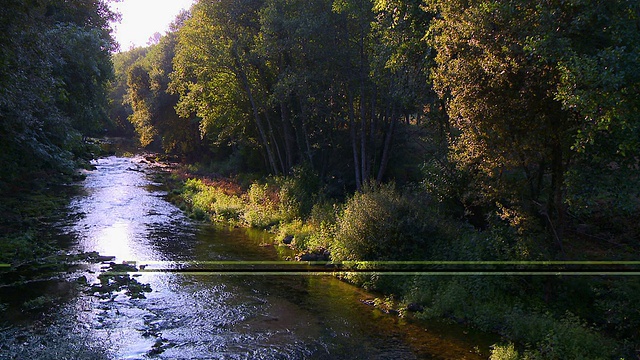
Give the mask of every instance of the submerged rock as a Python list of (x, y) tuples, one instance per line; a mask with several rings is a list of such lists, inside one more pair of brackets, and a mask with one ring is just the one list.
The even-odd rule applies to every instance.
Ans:
[(124, 290), (126, 295), (133, 299), (142, 299), (146, 298), (144, 294), (152, 291), (152, 290), (149, 284), (144, 284), (139, 282), (127, 273), (139, 271), (135, 266), (127, 264), (119, 264), (111, 263), (109, 267), (104, 272), (98, 276), (100, 282), (91, 286), (90, 292), (99, 297), (105, 299), (111, 297), (113, 293), (119, 292)]

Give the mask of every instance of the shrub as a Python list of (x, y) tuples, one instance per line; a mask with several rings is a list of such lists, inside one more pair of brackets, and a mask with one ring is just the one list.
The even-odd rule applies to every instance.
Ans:
[(281, 242), (288, 236), (292, 236), (294, 241), (290, 244), (298, 250), (306, 250), (310, 248), (310, 240), (314, 231), (316, 230), (314, 226), (308, 223), (304, 223), (299, 218), (294, 220), (280, 225), (278, 235), (276, 239)]
[(205, 184), (202, 180), (196, 179), (188, 179), (184, 184), (182, 197), (189, 206), (192, 217), (200, 220), (204, 220), (208, 217), (214, 220), (229, 221), (236, 221), (240, 218), (244, 205), (242, 199), (235, 195), (227, 195), (224, 190), (215, 186)]
[(279, 194), (275, 187), (265, 184), (253, 183), (250, 187), (248, 193), (246, 194), (247, 202), (242, 218), (248, 226), (256, 228), (268, 228), (279, 223), (283, 219), (283, 215), (279, 207), (280, 201)]
[(291, 221), (280, 224), (277, 239), (281, 243), (288, 235), (293, 237), (292, 246), (299, 251), (303, 251), (308, 250), (312, 251), (317, 250), (329, 249), (335, 237), (335, 223), (337, 216), (338, 206), (328, 203), (320, 203), (313, 206), (309, 218), (305, 221), (298, 218)]
[(290, 176), (278, 178), (277, 183), (279, 189), (280, 207), (284, 211), (289, 219), (297, 218), (304, 219), (309, 215), (314, 205), (320, 186), (320, 181), (317, 175), (309, 165), (304, 164), (293, 168)]
[(518, 360), (521, 358), (517, 350), (516, 351), (514, 345), (515, 344), (511, 343), (507, 345), (494, 345), (491, 352), (490, 360)]
[(229, 221), (233, 222), (239, 220), (245, 206), (241, 198), (237, 196), (233, 195), (219, 194), (215, 203), (212, 204), (212, 208), (214, 212), (216, 220), (225, 221)]
[(424, 254), (428, 236), (434, 233), (435, 227), (427, 213), (424, 199), (414, 194), (400, 194), (392, 184), (380, 186), (369, 186), (362, 192), (356, 193), (346, 204), (337, 221), (335, 237), (331, 250), (334, 260), (342, 261), (403, 260), (412, 258), (422, 259)]
[(513, 339), (533, 345), (524, 354), (526, 359), (609, 359), (616, 350), (615, 343), (590, 328), (580, 319), (568, 311), (562, 319), (555, 319), (550, 314), (526, 313), (517, 309), (506, 315), (506, 332), (511, 335)]

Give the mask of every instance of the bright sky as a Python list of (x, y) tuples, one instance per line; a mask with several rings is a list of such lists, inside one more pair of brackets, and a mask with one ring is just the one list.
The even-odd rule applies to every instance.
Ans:
[(120, 45), (120, 51), (124, 51), (128, 50), (133, 46), (146, 46), (149, 39), (154, 33), (158, 32), (163, 35), (168, 29), (169, 24), (173, 21), (178, 13), (183, 9), (189, 9), (195, 0), (123, 0), (120, 2), (110, 2), (111, 9), (116, 11), (122, 15), (122, 19), (120, 23), (112, 24), (115, 39)]

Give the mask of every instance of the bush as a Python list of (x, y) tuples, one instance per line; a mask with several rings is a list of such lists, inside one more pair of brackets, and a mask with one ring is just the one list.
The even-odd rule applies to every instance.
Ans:
[(517, 350), (516, 351), (514, 345), (515, 344), (511, 343), (507, 345), (494, 345), (491, 352), (490, 360), (518, 360), (521, 358)]
[(347, 202), (337, 221), (335, 237), (331, 250), (334, 260), (341, 261), (359, 261), (423, 259), (428, 237), (435, 232), (435, 226), (426, 210), (426, 200), (416, 194), (400, 194), (392, 184), (380, 186), (368, 186), (363, 192), (357, 193)]
[(246, 194), (247, 202), (242, 218), (248, 226), (252, 227), (265, 229), (277, 224), (283, 220), (283, 214), (279, 207), (280, 201), (279, 193), (276, 188), (267, 184), (263, 184), (253, 183), (250, 187), (248, 193)]
[(245, 205), (240, 197), (233, 195), (228, 195), (221, 189), (211, 185), (206, 185), (202, 180), (196, 179), (188, 179), (183, 188), (182, 196), (189, 207), (192, 217), (204, 221), (207, 217), (213, 220), (224, 221), (238, 221)]
[(289, 219), (297, 218), (304, 219), (308, 217), (314, 205), (320, 186), (320, 179), (309, 165), (304, 164), (293, 168), (291, 176), (281, 177), (276, 180), (279, 190), (280, 205), (282, 209), (286, 214)]
[(527, 313), (517, 309), (505, 316), (506, 331), (515, 340), (525, 343), (531, 344), (524, 354), (526, 359), (608, 359), (616, 352), (616, 344), (588, 327), (586, 323), (568, 311), (560, 320), (554, 318), (549, 314)]
[(320, 203), (313, 206), (309, 218), (305, 221), (298, 218), (288, 222), (281, 223), (278, 230), (277, 241), (282, 242), (287, 236), (293, 236), (292, 246), (299, 251), (303, 251), (308, 250), (313, 251), (329, 249), (335, 237), (335, 223), (337, 216), (338, 206), (327, 203)]
[(637, 304), (640, 304), (640, 278), (633, 276), (627, 277), (619, 277), (607, 279), (595, 289), (596, 296), (595, 305), (590, 315), (597, 315), (600, 317), (595, 319), (606, 330), (619, 336), (628, 338), (636, 343), (640, 342), (640, 310)]
[(310, 240), (316, 230), (314, 226), (308, 223), (305, 223), (298, 219), (294, 220), (280, 225), (276, 239), (281, 243), (286, 238), (290, 236), (293, 237), (291, 245), (299, 251), (310, 249)]

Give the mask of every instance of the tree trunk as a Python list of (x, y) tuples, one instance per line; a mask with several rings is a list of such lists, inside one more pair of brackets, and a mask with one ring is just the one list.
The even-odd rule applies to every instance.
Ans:
[[(563, 153), (561, 144), (557, 143), (553, 145), (552, 154), (552, 165), (551, 196), (549, 202), (549, 214), (555, 215), (555, 224), (550, 224), (558, 247), (561, 253), (563, 253), (563, 244), (562, 246), (565, 222), (565, 212), (563, 191), (564, 179)], [(548, 220), (551, 222), (551, 218)]]
[(259, 132), (260, 138), (262, 142), (266, 152), (270, 167), (272, 172), (277, 175), (278, 171), (274, 157), (271, 151), (267, 137), (259, 116), (259, 110), (256, 103), (247, 77), (245, 73), (237, 66), (238, 69), (237, 74), (246, 92), (250, 102), (255, 122)]
[(364, 97), (364, 84), (361, 84), (360, 93), (360, 133), (361, 141), (360, 139), (361, 157), (361, 176), (363, 182), (367, 180), (369, 176), (367, 169), (367, 144), (366, 121), (366, 117)]
[[(286, 172), (283, 159), (277, 139), (276, 140), (274, 129), (273, 129), (271, 121), (268, 115), (268, 113), (265, 109), (264, 114), (264, 116), (267, 123), (270, 137), (273, 144), (274, 145), (276, 154), (278, 159), (280, 163), (281, 169), (283, 173)], [(277, 171), (276, 174), (278, 173)]]
[(293, 156), (293, 144), (292, 127), (290, 121), (288, 109), (285, 103), (281, 101), (280, 106), (281, 115), (281, 119), (283, 126), (284, 137), (285, 147), (285, 155), (286, 161), (285, 168), (285, 172), (289, 172), (292, 167), (294, 163)]
[(391, 117), (388, 131), (385, 138), (382, 157), (376, 181), (379, 183), (381, 183), (387, 168), (390, 155), (390, 149), (392, 145), (392, 140), (397, 120), (397, 117), (395, 113), (395, 109), (393, 109), (391, 113)]
[(353, 108), (353, 100), (350, 92), (347, 88), (347, 98), (349, 110), (348, 114), (349, 118), (350, 135), (354, 161), (355, 177), (357, 190), (360, 191), (362, 187), (362, 181), (360, 169), (359, 159), (357, 147), (357, 136), (355, 120), (355, 112)]
[(306, 151), (307, 157), (311, 165), (312, 163), (313, 165), (313, 154), (312, 149), (310, 144), (308, 128), (307, 127), (308, 121), (306, 109), (303, 108), (301, 113), (302, 127), (306, 149)]

